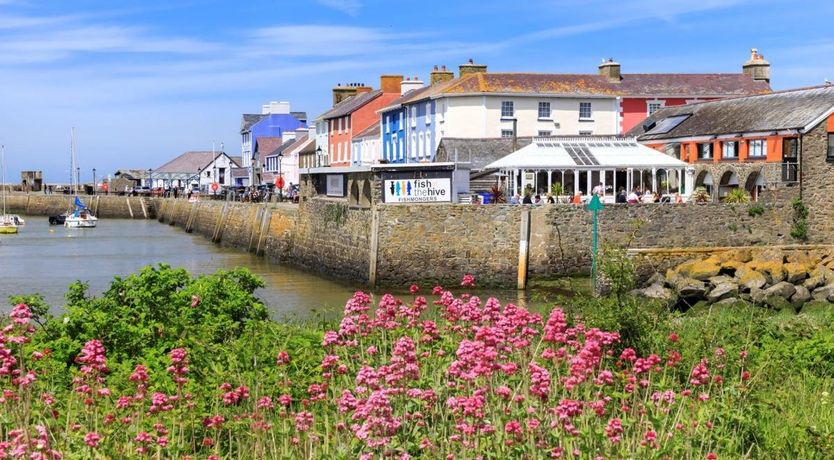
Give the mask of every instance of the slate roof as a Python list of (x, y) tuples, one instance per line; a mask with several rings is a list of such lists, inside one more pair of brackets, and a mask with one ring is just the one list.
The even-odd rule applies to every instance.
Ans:
[(225, 154), (224, 152), (200, 151), (191, 151), (184, 153), (159, 167), (154, 169), (152, 173), (181, 173), (186, 172), (191, 173), (203, 168), (210, 164), (214, 158)]
[(238, 165), (242, 165), (242, 156), (238, 155), (236, 156), (230, 156), (230, 158), (234, 163)]
[[(834, 108), (834, 84), (816, 87), (795, 89), (768, 94), (719, 100), (665, 108), (659, 110), (641, 124), (632, 129), (627, 136), (637, 136), (639, 141), (644, 142), (648, 141), (710, 135), (718, 135), (754, 132), (765, 132), (804, 128)], [(667, 118), (681, 115), (691, 115), (667, 133), (646, 134), (643, 126), (653, 122), (659, 122)]]
[[(482, 170), (485, 166), (506, 156), (514, 151), (512, 139), (498, 138), (484, 138), (470, 139), (445, 137), (440, 141), (434, 162), (459, 162), (463, 163), (470, 162), (472, 171)], [(531, 143), (532, 137), (519, 137), (516, 142), (519, 149)], [(455, 155), (457, 150), (457, 159)]]
[(491, 93), (502, 94), (547, 94), (567, 96), (578, 96), (643, 97), (652, 96), (669, 97), (674, 96), (697, 97), (726, 97), (770, 93), (771, 89), (768, 83), (754, 80), (745, 74), (623, 74), (620, 82), (613, 82), (604, 76), (596, 74), (495, 73), (476, 73), (425, 88), (411, 91), (390, 105), (387, 109), (429, 98), (458, 95)]
[(243, 114), (242, 117), (240, 132), (242, 134), (250, 130), (251, 126), (253, 125), (268, 115), (264, 114)]
[(231, 168), (231, 177), (236, 178), (248, 178), (249, 176), (249, 172), (248, 168)]
[(317, 117), (317, 120), (323, 120), (335, 118), (350, 114), (383, 94), (381, 90), (376, 90), (368, 92), (357, 94), (350, 97), (341, 102), (331, 109)]
[(257, 137), (254, 152), (261, 154), (269, 154), (277, 148), (282, 144), (282, 138), (280, 137), (267, 136)]
[(381, 132), (380, 127), (380, 123), (373, 123), (369, 127), (357, 134), (353, 136), (353, 140), (365, 138), (379, 138)]

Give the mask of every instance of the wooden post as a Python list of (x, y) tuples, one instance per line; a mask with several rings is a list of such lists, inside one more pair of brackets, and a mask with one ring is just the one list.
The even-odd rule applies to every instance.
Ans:
[(368, 279), (370, 287), (375, 287), (377, 280), (378, 249), (379, 231), (379, 210), (375, 207), (372, 212), (372, 216), (370, 240), (370, 249), (369, 272)]
[(30, 202), (31, 196), (30, 194), (27, 194), (27, 198), (26, 203), (25, 212), (28, 216), (29, 212)]
[(211, 241), (215, 242), (219, 242), (221, 238), (222, 232), (222, 228), (225, 222), (229, 205), (227, 201), (223, 207), (217, 219), (214, 230), (212, 236)]
[(129, 198), (127, 197), (126, 196), (126, 201), (130, 217), (132, 220), (134, 217), (134, 216), (130, 202)]
[(255, 246), (257, 241), (256, 236), (258, 233), (260, 227), (259, 225), (261, 221), (264, 212), (266, 208), (266, 204), (262, 205), (264, 206), (259, 206), (256, 211), (253, 221), (250, 236), (249, 242), (247, 246), (247, 251), (252, 252)]
[(263, 247), (265, 238), (268, 234), (271, 221), (271, 215), (272, 213), (270, 209), (265, 209), (263, 215), (260, 227), (260, 232), (255, 250), (255, 255), (262, 255), (264, 250)]
[(185, 231), (188, 233), (192, 233), (193, 222), (196, 217), (197, 209), (199, 205), (200, 201), (195, 201), (192, 205), (185, 227)]
[(529, 248), (530, 226), (530, 210), (524, 210), (521, 215), (520, 229), (519, 252), (517, 280), (517, 287), (520, 291), (526, 289), (528, 261)]
[(144, 199), (145, 198), (140, 197), (139, 200), (140, 205), (143, 215), (145, 219), (148, 219), (148, 215), (145, 204)]

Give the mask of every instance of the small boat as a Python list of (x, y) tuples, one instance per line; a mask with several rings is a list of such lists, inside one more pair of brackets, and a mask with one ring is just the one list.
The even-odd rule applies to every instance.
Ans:
[(64, 225), (69, 228), (92, 228), (96, 227), (98, 218), (92, 214), (92, 213), (80, 199), (77, 195), (75, 198), (75, 210), (70, 214), (65, 216)]
[(0, 217), (0, 234), (18, 234), (18, 226), (14, 222), (9, 216), (4, 215)]
[(21, 226), (25, 226), (25, 220), (21, 217), (19, 215), (13, 214), (9, 214), (7, 215), (16, 225)]
[(67, 212), (62, 214), (51, 216), (50, 215), (48, 219), (50, 225), (64, 225), (67, 216)]

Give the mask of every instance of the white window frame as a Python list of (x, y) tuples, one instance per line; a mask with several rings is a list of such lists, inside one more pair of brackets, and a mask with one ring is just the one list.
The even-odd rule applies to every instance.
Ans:
[[(591, 102), (579, 102), (579, 120), (584, 121), (593, 121), (593, 111)], [(587, 106), (587, 116), (583, 116), (583, 108)]]
[[(713, 147), (714, 147), (713, 143), (709, 142), (699, 143), (696, 148), (697, 152), (698, 160), (712, 160), (714, 157)], [(704, 156), (705, 152), (709, 153), (709, 156)]]
[[(767, 139), (754, 139), (748, 141), (748, 158), (766, 158), (767, 154)], [(753, 153), (758, 150), (758, 155)]]
[(593, 131), (591, 130), (580, 130), (578, 133), (579, 136), (591, 136), (593, 135)]
[(738, 158), (738, 145), (736, 141), (729, 140), (731, 141), (722, 141), (722, 159), (734, 159)]
[(411, 107), (410, 113), (410, 117), (411, 119), (410, 124), (412, 128), (416, 128), (417, 122), (417, 107), (416, 105)]
[[(513, 130), (509, 129), (503, 129), (502, 128), (500, 137), (503, 139), (512, 139), (513, 135)], [(509, 135), (504, 135), (507, 134)]]
[[(552, 120), (552, 107), (550, 101), (539, 101), (538, 103), (537, 116), (539, 120)], [(547, 112), (546, 116), (542, 116), (542, 109), (544, 104), (546, 104), (546, 108)]]
[(341, 143), (337, 143), (337, 153), (335, 158), (336, 162), (339, 162), (341, 160), (342, 150), (342, 145)]
[(403, 130), (404, 128), (404, 109), (403, 109), (398, 112), (399, 117), (399, 121), (398, 128), (399, 130)]
[(649, 100), (651, 101), (647, 101), (647, 109), (646, 107), (647, 112), (647, 116), (651, 116), (654, 112), (651, 109), (652, 104), (657, 106), (657, 109), (655, 111), (661, 109), (665, 107), (665, 100)]
[(390, 133), (391, 124), (390, 115), (386, 115), (386, 133)]
[[(514, 105), (514, 101), (509, 101), (503, 100), (505, 101), (501, 101), (501, 119), (510, 119), (514, 117), (515, 113)], [(509, 110), (509, 115), (506, 114), (504, 110), (508, 108)]]
[(538, 133), (537, 137), (548, 137), (552, 136), (552, 131), (548, 130), (539, 130)]
[(411, 155), (412, 158), (416, 158), (417, 154), (417, 137), (415, 132), (412, 132), (410, 137), (410, 141), (409, 148)]
[(426, 102), (425, 107), (425, 124), (430, 126), (431, 122), (431, 102)]

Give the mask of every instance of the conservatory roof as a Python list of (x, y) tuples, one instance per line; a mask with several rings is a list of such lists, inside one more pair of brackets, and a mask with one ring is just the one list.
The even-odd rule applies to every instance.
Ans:
[(599, 137), (550, 137), (534, 138), (532, 143), (486, 166), (486, 169), (537, 169), (541, 170), (576, 169), (606, 169), (647, 168), (685, 168), (687, 164), (661, 152), (637, 143), (634, 138), (625, 138), (597, 136)]

